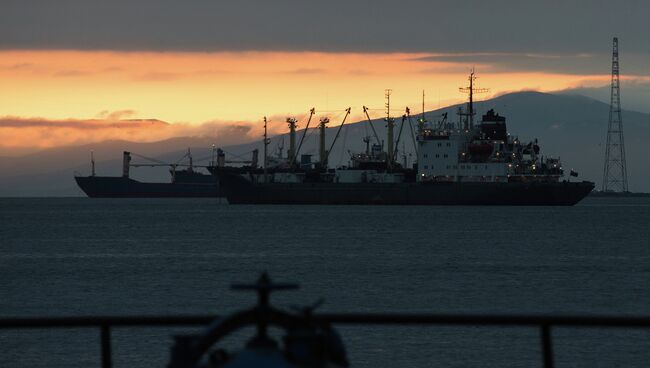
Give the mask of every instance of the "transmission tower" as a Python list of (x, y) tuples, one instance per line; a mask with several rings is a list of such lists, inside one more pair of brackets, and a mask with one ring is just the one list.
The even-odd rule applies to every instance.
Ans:
[(605, 162), (602, 187), (602, 191), (624, 192), (628, 191), (627, 173), (623, 130), (621, 113), (620, 98), (619, 66), (618, 39), (616, 36), (613, 40), (612, 69), (611, 84), (611, 96), (606, 148)]

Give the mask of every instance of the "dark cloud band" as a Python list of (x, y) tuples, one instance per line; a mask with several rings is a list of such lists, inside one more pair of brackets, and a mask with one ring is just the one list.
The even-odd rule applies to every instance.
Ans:
[(239, 50), (391, 52), (400, 51), (423, 52), (527, 52), (572, 54), (608, 51), (611, 37), (617, 34), (621, 39), (621, 48), (631, 52), (648, 52), (646, 37), (650, 32), (650, 24), (646, 18), (650, 11), (650, 2), (638, 0), (614, 2), (596, 2), (588, 0), (527, 2), (518, 0), (433, 1), (429, 0), (413, 1), (353, 1), (333, 0), (325, 2), (282, 0), (273, 1), (153, 0), (129, 1), (57, 0), (6, 0), (0, 13), (0, 49), (78, 49), (210, 51)]

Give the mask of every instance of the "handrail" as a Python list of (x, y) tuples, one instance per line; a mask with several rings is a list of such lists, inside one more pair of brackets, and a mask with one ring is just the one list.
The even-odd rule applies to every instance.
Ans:
[(335, 324), (419, 324), (442, 325), (470, 325), (533, 326), (548, 325), (568, 327), (627, 327), (650, 328), (650, 317), (589, 316), (556, 316), (534, 315), (483, 315), (433, 314), (407, 314), (353, 313), (330, 313), (315, 315), (313, 318)]
[[(552, 327), (640, 328), (650, 328), (650, 317), (623, 317), (599, 315), (585, 316), (504, 315), (417, 314), (354, 313), (325, 313), (311, 315), (314, 320), (334, 324), (383, 325), (431, 325), (512, 326), (535, 327), (540, 328), (540, 337), (544, 367), (549, 368), (554, 367), (552, 339)], [(102, 368), (112, 368), (111, 336), (111, 327), (176, 326), (206, 326), (220, 317), (213, 315), (181, 315), (179, 316), (109, 316), (0, 318), (0, 329), (47, 328), (99, 328), (100, 332)]]

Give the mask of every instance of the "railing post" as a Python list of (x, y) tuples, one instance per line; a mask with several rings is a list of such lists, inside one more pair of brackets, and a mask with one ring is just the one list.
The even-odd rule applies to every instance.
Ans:
[(550, 325), (546, 324), (541, 326), (541, 331), (542, 348), (544, 364), (544, 368), (554, 368), (554, 360), (553, 356), (552, 343), (551, 330)]
[(101, 368), (111, 368), (112, 366), (111, 338), (110, 331), (110, 326), (107, 324), (101, 324), (101, 357), (102, 363)]

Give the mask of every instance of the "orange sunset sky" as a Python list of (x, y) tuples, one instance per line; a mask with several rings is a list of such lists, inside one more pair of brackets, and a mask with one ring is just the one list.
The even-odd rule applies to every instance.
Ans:
[(420, 112), (422, 90), (426, 91), (425, 107), (428, 111), (465, 100), (457, 88), (466, 85), (468, 72), (475, 67), (479, 86), (491, 89), (477, 98), (485, 99), (507, 92), (526, 90), (555, 91), (580, 87), (601, 88), (610, 82), (612, 36), (621, 37), (623, 82), (636, 83), (642, 92), (633, 96), (628, 88), (623, 102), (645, 106), (644, 96), (649, 95), (648, 3), (643, 1), (601, 2), (595, 7), (590, 0), (527, 2), (512, 0), (478, 1), (415, 0), (391, 1), (375, 0), (311, 2), (289, 0), (267, 1), (168, 1), (150, 0), (105, 2), (89, 0), (5, 0), (0, 19), (0, 157), (51, 147), (97, 142), (109, 139), (152, 141), (180, 136), (209, 136), (220, 146), (236, 142), (231, 128), (245, 133), (241, 140), (259, 139), (262, 116), (271, 117), (271, 133), (284, 132), (286, 115), (301, 117), (314, 107), (319, 114), (329, 114), (334, 119), (345, 108), (352, 107), (351, 121), (361, 118), (363, 104), (375, 109), (372, 114), (379, 118), (384, 105), (384, 89), (393, 89), (392, 106), (398, 115), (407, 105), (415, 112)]
[[(510, 91), (528, 90), (551, 91), (586, 85), (601, 85), (608, 82), (608, 74), (580, 75), (531, 71), (506, 72), (498, 64), (433, 61), (426, 59), (435, 55), (424, 53), (243, 52), (124, 52), (112, 51), (20, 50), (0, 52), (0, 98), (4, 123), (0, 128), (5, 148), (40, 148), (113, 139), (151, 141), (182, 135), (199, 135), (218, 136), (219, 125), (253, 125), (260, 128), (262, 116), (272, 116), (271, 131), (284, 132), (283, 118), (287, 115), (302, 116), (313, 106), (319, 114), (335, 116), (348, 106), (352, 107), (352, 116), (359, 118), (364, 105), (377, 109), (372, 113), (379, 116), (384, 103), (384, 89), (392, 88), (392, 109), (401, 112), (406, 105), (418, 113), (421, 109), (421, 93), (425, 90), (425, 109), (430, 110), (465, 100), (457, 88), (465, 85), (468, 73), (474, 66), (479, 76), (478, 85), (491, 89), (482, 99)], [(171, 124), (127, 124), (119, 119), (158, 119)]]

